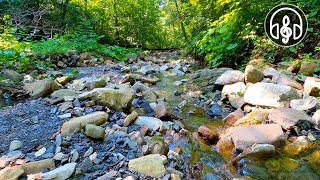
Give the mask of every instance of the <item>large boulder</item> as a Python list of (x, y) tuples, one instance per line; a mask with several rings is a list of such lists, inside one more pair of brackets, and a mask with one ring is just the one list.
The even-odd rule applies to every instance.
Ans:
[(270, 112), (269, 117), (268, 115), (269, 120), (273, 121), (275, 123), (279, 124), (285, 129), (292, 129), (292, 127), (296, 125), (299, 120), (304, 120), (311, 121), (311, 117), (310, 117), (305, 113), (294, 109), (283, 107), (279, 108), (277, 108)]
[(147, 176), (155, 177), (158, 178), (163, 175), (166, 171), (166, 170), (163, 164), (164, 164), (164, 159), (158, 154), (153, 154), (145, 156), (139, 158), (130, 160), (128, 164), (129, 170), (132, 171), (138, 172)]
[(266, 124), (262, 125), (248, 125), (232, 127), (228, 129), (228, 131), (227, 136), (231, 137), (234, 144), (236, 150), (242, 151), (247, 147), (251, 146), (254, 144), (272, 144), (276, 146), (280, 145), (284, 139), (283, 132), (281, 126), (277, 124)]
[(258, 67), (252, 65), (248, 65), (247, 67), (246, 65), (245, 74), (245, 82), (248, 83), (255, 83), (259, 82), (263, 80), (264, 76), (263, 72), (260, 71)]
[(134, 98), (134, 90), (133, 90), (129, 88), (113, 89), (109, 88), (96, 88), (89, 92), (84, 93), (78, 96), (79, 99), (82, 100), (88, 99), (93, 100), (96, 104), (109, 107), (114, 109), (118, 111), (128, 110), (131, 106), (132, 101)]
[(106, 123), (109, 116), (106, 112), (99, 111), (101, 112), (94, 112), (94, 113), (79, 117), (73, 118), (63, 124), (61, 130), (61, 134), (64, 136), (69, 136), (73, 134), (76, 129), (80, 129), (84, 127), (88, 124), (102, 125), (102, 124)]
[(305, 82), (304, 87), (304, 91), (305, 93), (310, 95), (312, 96), (319, 97), (320, 95), (320, 80), (319, 78), (309, 77), (308, 77)]
[(44, 97), (50, 94), (59, 88), (58, 84), (56, 81), (50, 80), (42, 80), (31, 83), (26, 83), (23, 88), (28, 92), (31, 98), (35, 98)]
[(217, 85), (222, 85), (233, 84), (239, 82), (243, 82), (245, 77), (245, 74), (242, 72), (238, 70), (229, 70), (225, 72), (215, 81), (216, 86)]
[(289, 86), (283, 85), (278, 85), (276, 84), (259, 82), (250, 86), (249, 87), (246, 92), (244, 96), (244, 101), (250, 104), (262, 106), (275, 107), (282, 107), (286, 105), (290, 100), (295, 99), (299, 99), (300, 95), (297, 90)]

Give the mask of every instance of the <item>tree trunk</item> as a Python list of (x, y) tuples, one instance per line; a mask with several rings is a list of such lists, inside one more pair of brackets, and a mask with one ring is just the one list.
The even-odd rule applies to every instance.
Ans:
[(183, 34), (184, 37), (186, 42), (188, 43), (189, 42), (186, 32), (183, 21), (179, 8), (177, 0), (175, 0), (175, 4), (179, 19)]
[(120, 37), (119, 24), (117, 12), (117, 6), (116, 2), (117, 0), (112, 1), (114, 2), (113, 4), (114, 12), (114, 16), (115, 32), (115, 36), (116, 44), (119, 45)]

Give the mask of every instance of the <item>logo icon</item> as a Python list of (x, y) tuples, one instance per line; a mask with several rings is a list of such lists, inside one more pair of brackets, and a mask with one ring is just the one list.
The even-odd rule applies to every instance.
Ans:
[(284, 5), (279, 5), (270, 10), (265, 20), (264, 25), (265, 31), (270, 39), (276, 44), (280, 46), (287, 47), (293, 46), (299, 43), (303, 40), (306, 35), (308, 27), (308, 22), (306, 17), (304, 13), (301, 9), (296, 6), (289, 4), (282, 4)]

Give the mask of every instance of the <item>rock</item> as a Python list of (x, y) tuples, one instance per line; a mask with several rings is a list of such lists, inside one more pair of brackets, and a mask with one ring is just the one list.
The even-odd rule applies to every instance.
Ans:
[(18, 180), (19, 177), (24, 173), (24, 169), (20, 166), (15, 166), (11, 167), (7, 167), (1, 170), (0, 173), (0, 180)]
[(242, 110), (241, 109), (237, 109), (237, 110), (231, 113), (226, 117), (223, 119), (223, 123), (228, 126), (232, 126), (237, 120), (245, 116), (244, 115), (244, 114)]
[(283, 149), (286, 155), (293, 158), (296, 158), (309, 155), (311, 153), (318, 148), (319, 142), (309, 142), (306, 140), (302, 140), (298, 139), (292, 143), (289, 144), (285, 146), (284, 147)]
[(308, 94), (312, 96), (319, 97), (320, 95), (320, 79), (318, 78), (311, 77), (307, 77), (304, 84), (304, 93)]
[(215, 118), (217, 116), (222, 116), (223, 114), (222, 108), (221, 107), (217, 102), (213, 101), (212, 101), (209, 106), (209, 108), (207, 112), (207, 113), (210, 117)]
[(251, 151), (247, 154), (245, 155), (248, 155), (252, 157), (260, 158), (263, 157), (267, 157), (272, 156), (276, 154), (276, 150), (274, 146), (270, 144), (255, 144), (251, 147)]
[(317, 125), (319, 125), (320, 123), (320, 110), (317, 110), (312, 117), (312, 122), (316, 124)]
[(147, 86), (148, 85), (142, 84), (142, 83), (138, 81), (138, 82), (135, 83), (132, 87), (133, 90), (140, 92), (147, 91), (151, 89)]
[(1, 71), (3, 76), (5, 79), (9, 79), (13, 81), (14, 82), (20, 82), (24, 79), (23, 75), (20, 74), (13, 70), (8, 69), (4, 69)]
[(138, 116), (138, 113), (135, 111), (134, 111), (126, 117), (124, 121), (124, 126), (128, 126), (134, 121), (135, 121)]
[(236, 121), (233, 125), (234, 126), (244, 125), (248, 125), (263, 124), (261, 123), (266, 122), (269, 112), (264, 110), (260, 110), (256, 109), (256, 110), (254, 109), (253, 111), (249, 113), (245, 116)]
[(60, 61), (58, 61), (57, 66), (61, 68), (66, 68), (67, 66), (64, 62)]
[(216, 143), (219, 139), (219, 132), (218, 134), (217, 130), (213, 129), (207, 127), (202, 125), (202, 126), (199, 127), (197, 132), (198, 132), (199, 135), (206, 143), (211, 145)]
[(285, 75), (280, 75), (282, 76), (275, 76), (273, 77), (273, 81), (277, 83), (275, 84), (284, 85), (290, 86), (299, 90), (302, 90), (303, 88), (303, 86), (301, 84)]
[(43, 174), (43, 179), (46, 180), (56, 179), (59, 180), (65, 180), (67, 179), (74, 173), (77, 163), (69, 163), (62, 166), (51, 171), (47, 172)]
[(179, 76), (184, 76), (185, 74), (186, 73), (176, 68), (175, 67), (172, 71), (172, 73), (173, 73)]
[(109, 107), (119, 111), (122, 111), (131, 107), (132, 100), (134, 99), (134, 91), (131, 89), (124, 88), (120, 89), (100, 88), (96, 88), (89, 92), (83, 93), (77, 97), (81, 100), (89, 99), (94, 100), (96, 104)]
[(316, 172), (317, 172), (318, 175), (320, 175), (319, 171), (320, 167), (320, 150), (317, 150), (312, 153), (310, 158), (308, 162), (309, 166)]
[(152, 102), (156, 102), (157, 98), (156, 94), (151, 90), (147, 90), (149, 91), (145, 91), (142, 93), (146, 101), (147, 100), (150, 104)]
[(89, 137), (96, 139), (104, 139), (105, 135), (105, 129), (99, 126), (98, 126), (91, 124), (87, 124), (85, 130), (85, 134)]
[(181, 180), (182, 179), (180, 175), (173, 173), (171, 173), (170, 176), (170, 180)]
[(86, 85), (85, 83), (88, 78), (81, 78), (83, 79), (78, 79), (73, 81), (72, 88), (73, 89), (77, 91), (83, 91), (81, 90), (85, 89)]
[(225, 85), (222, 90), (222, 98), (227, 97), (228, 97), (233, 94), (236, 95), (241, 96), (245, 93), (246, 89), (246, 84), (245, 86), (244, 82), (236, 82), (238, 83), (227, 85)]
[(42, 148), (35, 153), (35, 157), (39, 157), (43, 155), (46, 151), (46, 148), (44, 147)]
[(95, 88), (105, 87), (107, 84), (107, 80), (108, 82), (109, 76), (108, 78), (101, 76), (103, 77), (90, 77), (86, 79), (86, 87), (90, 90), (94, 89)]
[(304, 111), (309, 110), (313, 108), (318, 104), (319, 100), (317, 98), (310, 96), (305, 99), (301, 99), (291, 100), (290, 102), (290, 106), (294, 109), (300, 111)]
[(72, 102), (64, 102), (66, 103), (61, 103), (63, 104), (59, 105), (58, 110), (59, 112), (63, 112), (67, 110), (68, 109), (72, 109), (73, 107), (73, 106)]
[(112, 171), (108, 172), (104, 175), (99, 177), (97, 180), (103, 180), (110, 179), (114, 177), (118, 174), (118, 171)]
[(139, 116), (135, 121), (134, 124), (141, 126), (145, 125), (149, 127), (149, 129), (150, 129), (154, 131), (158, 130), (164, 123), (159, 119), (156, 118), (143, 116)]
[(282, 107), (286, 105), (290, 100), (294, 99), (298, 99), (301, 97), (300, 96), (297, 90), (289, 86), (272, 84), (273, 83), (264, 83), (260, 82), (249, 86), (244, 96), (244, 101), (247, 103), (255, 105), (274, 107)]
[(262, 125), (248, 125), (232, 127), (228, 129), (228, 131), (227, 136), (231, 137), (234, 144), (236, 150), (242, 151), (247, 147), (251, 146), (254, 144), (272, 144), (275, 146), (279, 146), (284, 140), (283, 132), (281, 126), (277, 124), (266, 124)]
[(23, 88), (29, 93), (30, 97), (34, 98), (35, 99), (40, 97), (44, 97), (50, 94), (54, 91), (58, 89), (58, 86), (56, 82), (51, 80), (41, 80), (33, 83), (26, 83)]
[(219, 154), (221, 154), (221, 155), (225, 160), (229, 160), (235, 157), (234, 156), (232, 153), (233, 148), (234, 150), (234, 145), (230, 137), (225, 136), (221, 136), (220, 140), (217, 142), (216, 146), (218, 149)]
[(224, 85), (233, 84), (239, 82), (243, 82), (244, 80), (245, 74), (243, 72), (236, 70), (227, 70), (229, 71), (225, 71), (215, 82), (215, 84), (220, 85)]
[(290, 108), (286, 108), (285, 107), (281, 108), (277, 108), (271, 111), (268, 117), (270, 121), (274, 121), (273, 122), (281, 125), (284, 129), (288, 129), (288, 130), (292, 129), (292, 127), (296, 125), (296, 123), (300, 120), (304, 120), (311, 121), (311, 119), (308, 115), (303, 112), (298, 111)]
[(43, 171), (47, 169), (49, 169), (51, 170), (55, 168), (55, 164), (53, 160), (54, 159), (46, 159), (42, 160), (33, 162), (26, 163), (21, 165), (24, 170), (24, 176), (32, 174), (35, 174)]
[(149, 155), (145, 156), (135, 159), (130, 160), (128, 166), (130, 171), (133, 171), (138, 172), (147, 176), (155, 177), (158, 178), (163, 175), (166, 171), (166, 170), (163, 164), (163, 158), (158, 154), (151, 154), (153, 155)]
[(160, 73), (161, 73), (167, 70), (168, 68), (169, 70), (169, 66), (168, 65), (164, 65), (159, 68)]
[(175, 81), (173, 84), (173, 86), (177, 87), (183, 84), (183, 82), (179, 81)]
[(235, 109), (242, 108), (245, 103), (244, 98), (244, 96), (242, 95), (239, 96), (239, 94), (229, 94), (228, 97), (228, 99), (232, 107), (237, 108)]
[(153, 66), (149, 64), (145, 66), (143, 66), (137, 71), (145, 75), (157, 72), (159, 71)]
[(280, 71), (279, 73), (276, 69), (272, 68), (268, 67), (270, 68), (266, 68), (263, 72), (264, 76), (269, 78), (273, 78), (275, 76), (280, 76)]
[(51, 96), (57, 98), (62, 98), (66, 96), (75, 96), (76, 94), (76, 92), (72, 90), (66, 89), (62, 89), (58, 90), (52, 93)]
[(71, 80), (70, 76), (64, 76), (56, 78), (56, 80), (59, 84), (64, 85), (65, 85)]
[(69, 162), (73, 163), (77, 161), (78, 161), (79, 157), (79, 154), (77, 150), (75, 149), (73, 149), (70, 153)]
[(10, 143), (9, 150), (10, 151), (12, 151), (22, 148), (23, 144), (22, 141), (18, 140), (14, 140)]
[(316, 68), (319, 67), (319, 64), (318, 64), (314, 62), (303, 62), (300, 67), (298, 74), (302, 74), (308, 76), (312, 76), (314, 73)]
[(94, 113), (79, 117), (73, 118), (63, 124), (61, 130), (61, 135), (64, 136), (69, 136), (74, 133), (74, 131), (78, 128), (80, 129), (84, 127), (88, 124), (102, 125), (102, 124), (106, 123), (109, 116), (106, 112), (102, 112), (97, 111), (99, 112), (94, 112)]
[(252, 65), (247, 65), (245, 71), (245, 82), (248, 83), (254, 83), (252, 84), (259, 82), (263, 80), (264, 76), (262, 72), (256, 67)]
[(169, 149), (169, 148), (168, 144), (161, 139), (154, 138), (150, 141), (152, 142), (148, 145), (148, 150), (150, 154), (155, 154), (166, 155), (168, 153)]

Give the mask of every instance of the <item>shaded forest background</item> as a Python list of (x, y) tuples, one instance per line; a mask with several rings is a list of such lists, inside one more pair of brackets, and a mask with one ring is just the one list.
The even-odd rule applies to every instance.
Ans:
[[(198, 60), (204, 60), (214, 66), (239, 67), (251, 58), (261, 58), (273, 63), (283, 61), (293, 61), (297, 59), (318, 62), (320, 46), (320, 2), (316, 0), (289, 0), (285, 1), (263, 0), (244, 0), (240, 1), (232, 0), (57, 0), (53, 1), (47, 0), (13, 0), (9, 1), (1, 0), (0, 5), (0, 67), (5, 68), (15, 68), (19, 71), (25, 71), (32, 65), (45, 67), (50, 66), (50, 62), (39, 60), (39, 56), (49, 54), (64, 54), (71, 51), (82, 52), (94, 52), (102, 56), (107, 55), (119, 60), (127, 61), (127, 54), (133, 53), (140, 50), (157, 49), (183, 49), (193, 54)], [(293, 47), (287, 48), (279, 47), (273, 44), (267, 39), (263, 27), (264, 18), (270, 9), (281, 3), (288, 3), (296, 5), (302, 9), (307, 16), (309, 24), (308, 34), (303, 42)]]

